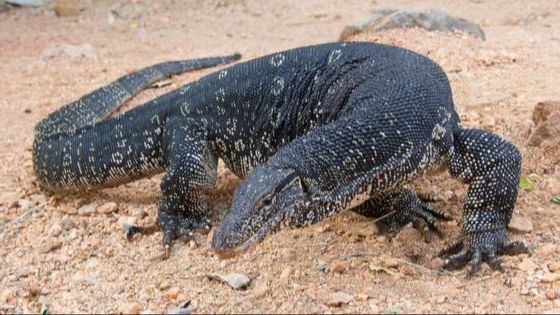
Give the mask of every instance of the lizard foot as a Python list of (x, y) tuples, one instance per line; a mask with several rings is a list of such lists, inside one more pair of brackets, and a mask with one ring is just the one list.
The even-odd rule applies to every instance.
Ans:
[(196, 221), (187, 217), (160, 213), (157, 221), (157, 225), (144, 226), (130, 225), (125, 225), (124, 229), (127, 240), (132, 240), (132, 237), (136, 234), (148, 235), (160, 230), (163, 230), (163, 241), (164, 251), (163, 258), (165, 259), (169, 258), (173, 240), (181, 239), (182, 240), (194, 240), (193, 236), (195, 231), (200, 230), (207, 232), (211, 229), (211, 222), (206, 218)]
[(157, 221), (158, 226), (163, 230), (163, 239), (164, 253), (163, 258), (165, 259), (169, 258), (171, 249), (172, 242), (177, 239), (184, 240), (194, 240), (194, 231), (201, 230), (204, 232), (208, 232), (211, 227), (211, 223), (207, 217), (203, 217), (196, 219), (179, 215), (173, 215), (161, 212), (160, 211)]
[(422, 235), (425, 241), (429, 243), (432, 239), (432, 233), (435, 232), (440, 238), (442, 234), (436, 225), (436, 219), (451, 220), (453, 216), (430, 204), (438, 199), (430, 195), (421, 194), (411, 191), (403, 191), (396, 199), (394, 204), (396, 211), (393, 215), (389, 216), (381, 221), (388, 226), (390, 235), (395, 235), (402, 227), (411, 222), (414, 228), (418, 230)]
[(467, 277), (470, 277), (480, 270), (482, 262), (485, 262), (494, 270), (504, 271), (499, 255), (507, 255), (532, 254), (531, 249), (521, 241), (516, 241), (507, 243), (505, 229), (501, 230), (472, 233), (468, 235), (466, 241), (459, 241), (452, 244), (443, 249), (439, 254), (440, 257), (448, 257), (444, 262), (442, 269), (458, 269), (467, 266)]

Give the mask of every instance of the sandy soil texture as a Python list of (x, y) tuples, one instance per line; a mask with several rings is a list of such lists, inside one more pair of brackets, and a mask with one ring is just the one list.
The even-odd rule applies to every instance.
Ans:
[[(488, 40), (482, 41), (461, 33), (430, 32), (416, 29), (357, 34), (351, 40), (396, 44), (426, 54), (441, 64), (449, 75), (457, 109), (466, 125), (495, 131), (519, 147), (523, 155), (522, 173), (535, 186), (520, 190), (514, 217), (521, 233), (510, 233), (512, 239), (520, 239), (535, 246), (534, 256), (504, 257), (507, 273), (494, 272), (486, 265), (474, 279), (464, 280), (464, 271), (438, 272), (440, 248), (459, 237), (462, 204), (467, 189), (446, 174), (420, 180), (411, 186), (443, 198), (439, 205), (454, 215), (454, 221), (440, 223), (445, 238), (426, 244), (415, 229), (407, 227), (392, 240), (372, 227), (372, 220), (344, 212), (308, 228), (281, 230), (239, 257), (221, 262), (210, 248), (208, 235), (197, 235), (197, 242), (176, 243), (172, 257), (162, 262), (161, 234), (136, 237), (130, 243), (123, 235), (121, 223), (132, 220), (144, 225), (155, 221), (160, 175), (96, 193), (50, 198), (36, 187), (30, 152), (34, 124), (51, 111), (128, 72), (161, 61), (241, 52), (245, 60), (283, 49), (336, 40), (345, 25), (365, 21), (375, 8), (410, 8), (416, 1), (361, 0), (195, 1), (107, 1), (82, 1), (78, 16), (56, 17), (52, 5), (41, 8), (21, 8), (0, 12), (0, 232), (0, 312), (38, 312), (44, 306), (51, 312), (165, 312), (190, 300), (193, 312), (395, 312), (560, 312), (560, 269), (559, 254), (560, 206), (550, 200), (560, 194), (560, 142), (558, 137), (539, 147), (528, 146), (528, 137), (535, 128), (531, 113), (538, 102), (560, 99), (560, 0), (494, 1), (423, 1), (422, 6), (446, 11), (481, 24)], [(211, 197), (212, 217), (216, 224), (225, 211), (239, 179), (220, 166), (218, 187)], [(147, 90), (124, 107), (130, 108), (217, 69), (210, 69), (174, 77), (170, 86)], [(208, 278), (208, 274), (241, 273), (253, 279), (246, 290), (237, 290)], [(76, 55), (61, 53), (52, 48), (57, 44), (81, 45)]]

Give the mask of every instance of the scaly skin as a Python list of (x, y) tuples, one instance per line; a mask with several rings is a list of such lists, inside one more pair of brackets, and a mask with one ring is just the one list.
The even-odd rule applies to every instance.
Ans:
[[(452, 166), (460, 161), (480, 171), (476, 176), (460, 178), (471, 186), (486, 175), (496, 172), (504, 178), (499, 184), (510, 188), (519, 172), (515, 148), (502, 155), (486, 152), (502, 139), (492, 135), (481, 141), (461, 128), (453, 103), (448, 81), (441, 68), (427, 58), (407, 50), (391, 46), (363, 43), (333, 43), (289, 50), (235, 65), (204, 77), (112, 119), (97, 121), (114, 110), (114, 106), (94, 105), (92, 115), (80, 105), (70, 105), (38, 125), (34, 150), (35, 170), (42, 185), (56, 190), (105, 188), (164, 171), (158, 225), (164, 230), (164, 243), (168, 247), (172, 239), (190, 235), (197, 228), (208, 228), (210, 223), (206, 217), (206, 194), (215, 184), (217, 159), (221, 158), (233, 172), (245, 180), (236, 191), (231, 209), (214, 236), (213, 246), (222, 252), (234, 252), (259, 240), (281, 224), (304, 225), (316, 222), (335, 212), (359, 206), (370, 199), (379, 205), (381, 193), (397, 192), (384, 208), (395, 210), (395, 227), (417, 220), (433, 225), (432, 212), (406, 193), (399, 193), (399, 187), (432, 169)], [(470, 189), (469, 200), (476, 204), (483, 197), (488, 201), (465, 216), (465, 226), (475, 226), (462, 234), (469, 261), (483, 260), (498, 252), (504, 240), (493, 230), (485, 230), (485, 238), (475, 237), (486, 224), (476, 224), (481, 218), (504, 228), (515, 201), (514, 192), (495, 186), (487, 191)], [(457, 148), (471, 148), (473, 138), (479, 147), (480, 158), (494, 161), (491, 166), (468, 159), (473, 155)], [(491, 208), (497, 203), (505, 205), (494, 212)], [(143, 231), (138, 226), (132, 231)]]

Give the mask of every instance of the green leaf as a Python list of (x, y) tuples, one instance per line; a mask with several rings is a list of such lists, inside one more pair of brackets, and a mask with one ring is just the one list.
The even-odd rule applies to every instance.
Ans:
[(522, 176), (521, 176), (519, 184), (519, 186), (521, 189), (528, 190), (530, 191), (535, 189), (536, 184), (529, 179), (529, 178)]
[(48, 309), (49, 308), (45, 305), (42, 305), (40, 310), (40, 314), (43, 315), (47, 315), (49, 314)]
[(552, 202), (556, 204), (560, 204), (560, 195), (558, 196), (556, 196), (551, 199)]

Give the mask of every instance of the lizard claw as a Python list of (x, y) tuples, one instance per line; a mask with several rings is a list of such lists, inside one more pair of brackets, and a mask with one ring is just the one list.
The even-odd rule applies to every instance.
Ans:
[(197, 230), (209, 231), (211, 226), (210, 222), (207, 218), (203, 218), (198, 221), (195, 221), (188, 217), (167, 214), (160, 212), (157, 221), (158, 225), (163, 229), (163, 245), (164, 249), (163, 258), (166, 259), (170, 257), (172, 248), (172, 244), (174, 240), (180, 240), (185, 241), (194, 240), (194, 232)]
[(433, 231), (440, 237), (443, 235), (436, 225), (437, 219), (449, 220), (452, 219), (451, 215), (432, 205), (430, 203), (437, 200), (436, 198), (430, 195), (416, 193), (411, 191), (408, 191), (401, 194), (396, 201), (399, 209), (394, 215), (384, 220), (389, 227), (390, 233), (394, 234), (403, 226), (411, 222), (413, 223), (413, 227), (420, 232), (427, 243), (431, 242)]
[(461, 241), (454, 243), (440, 251), (439, 256), (448, 257), (442, 266), (443, 269), (458, 269), (466, 266), (467, 270), (467, 277), (471, 277), (479, 271), (482, 263), (485, 262), (494, 270), (505, 272), (500, 255), (532, 254), (530, 248), (521, 241), (516, 241), (509, 243), (506, 242), (506, 234), (505, 229), (496, 231), (472, 233), (467, 236), (468, 242)]

